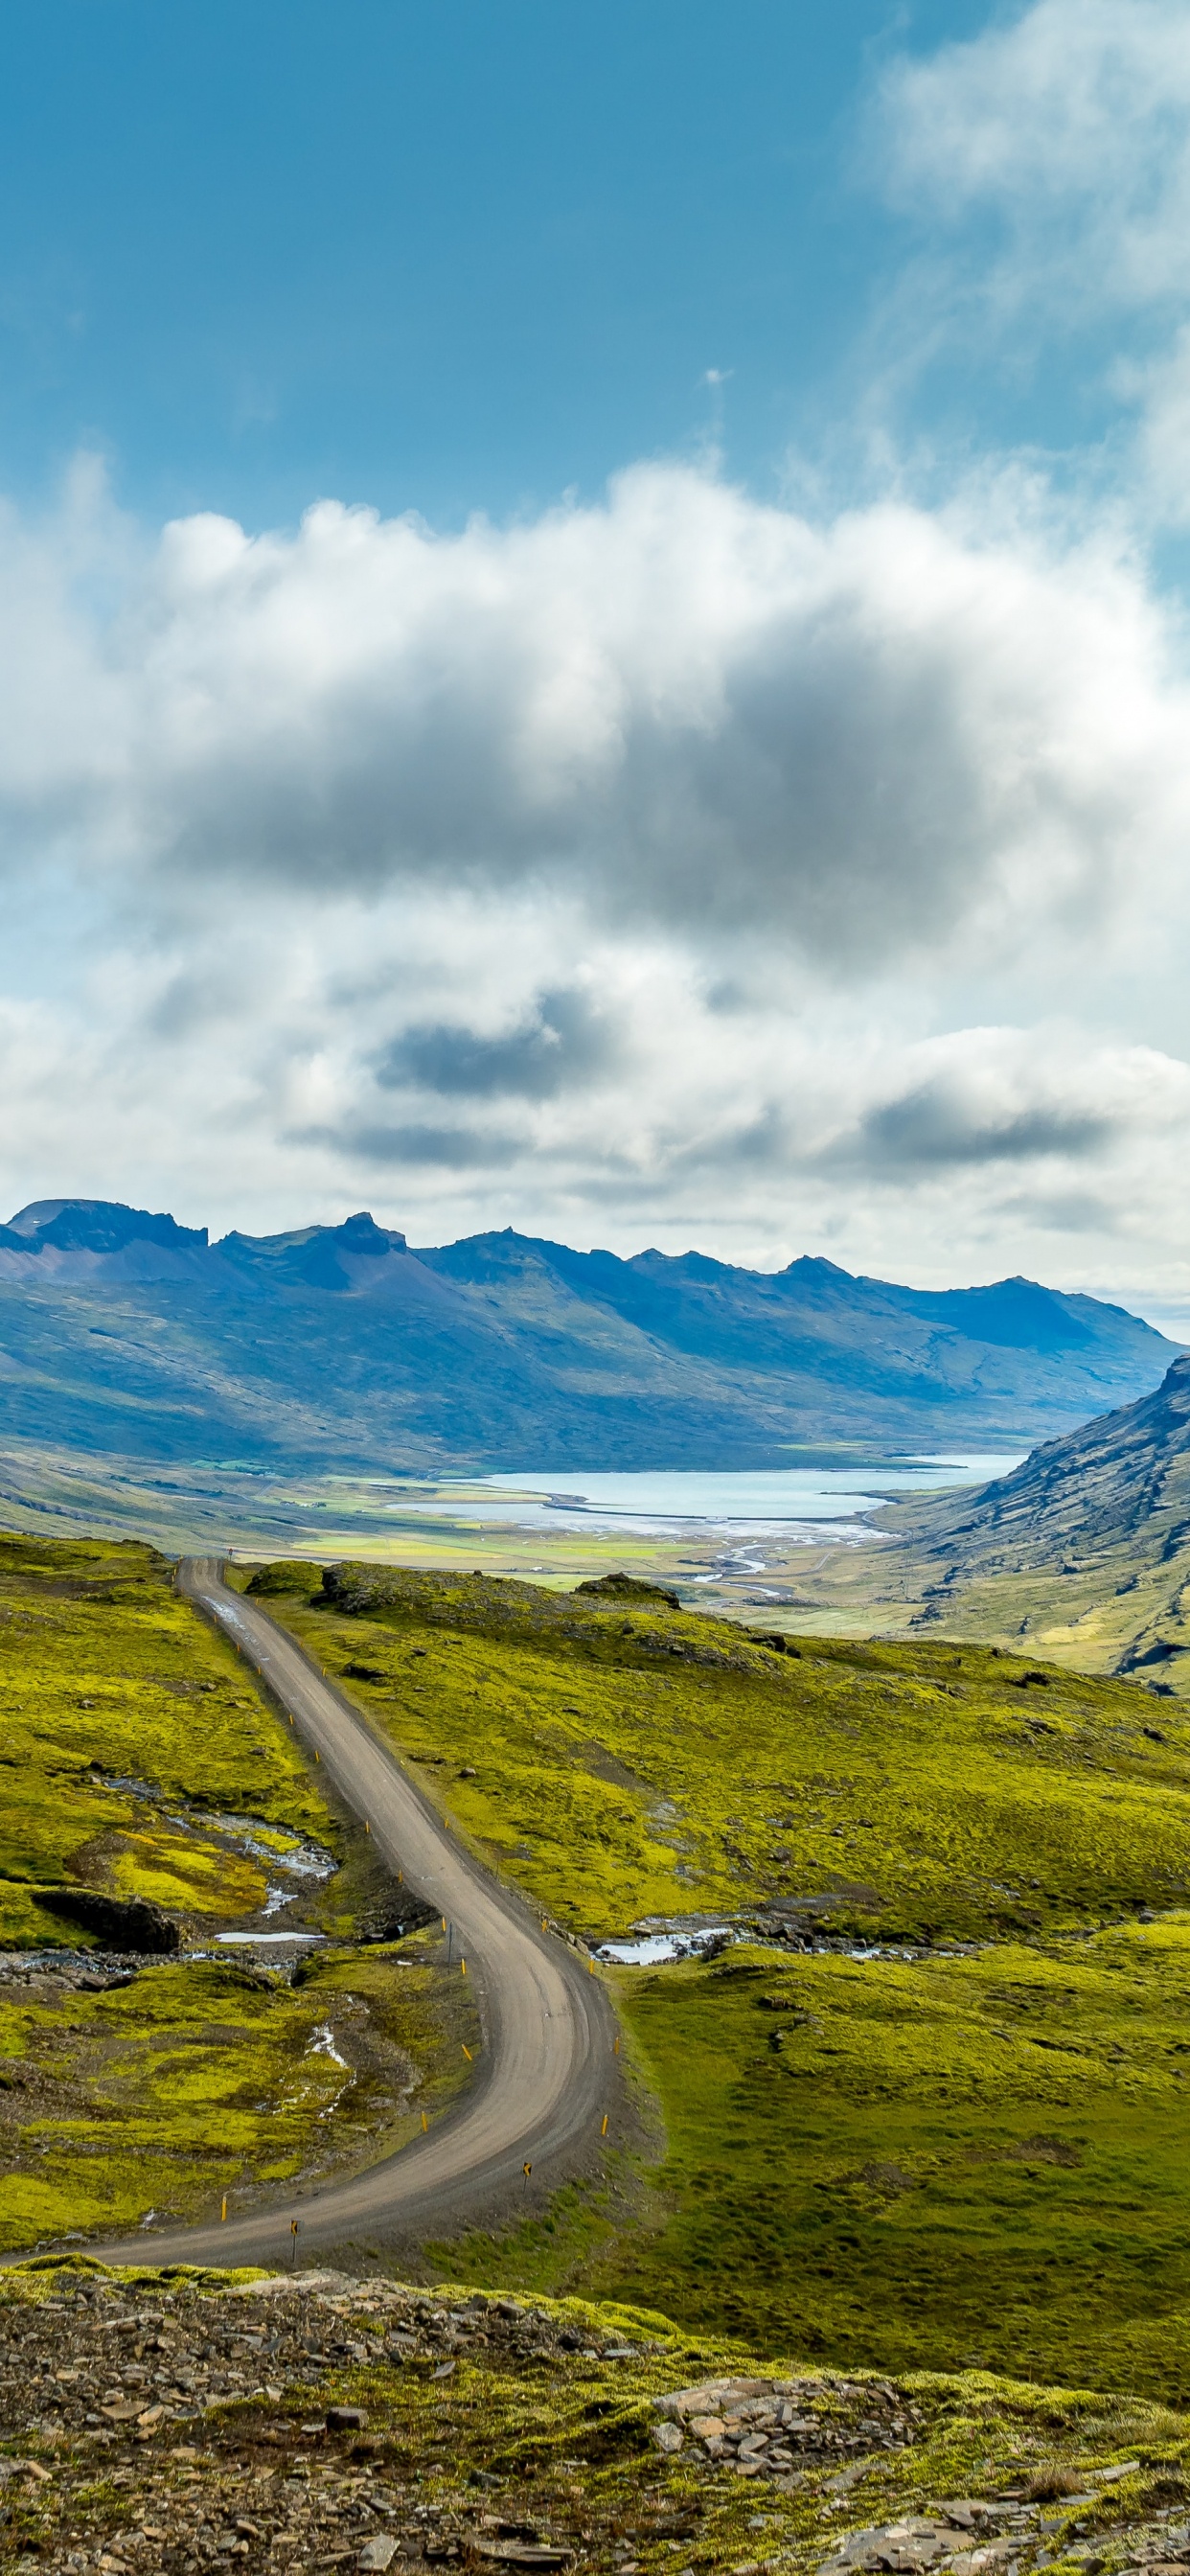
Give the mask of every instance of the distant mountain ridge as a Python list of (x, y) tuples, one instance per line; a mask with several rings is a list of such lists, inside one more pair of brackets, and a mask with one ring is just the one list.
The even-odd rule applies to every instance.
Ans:
[(11, 1437), (164, 1460), (205, 1458), (387, 1472), (784, 1465), (799, 1447), (1029, 1446), (1152, 1390), (1178, 1348), (1124, 1309), (1015, 1278), (968, 1290), (926, 1291), (852, 1275), (823, 1258), (802, 1257), (777, 1274), (756, 1273), (698, 1254), (582, 1252), (506, 1230), (421, 1249), (366, 1214), (261, 1238), (235, 1231), (212, 1245), (205, 1229), (103, 1200), (43, 1199), (0, 1226), (0, 1415)]

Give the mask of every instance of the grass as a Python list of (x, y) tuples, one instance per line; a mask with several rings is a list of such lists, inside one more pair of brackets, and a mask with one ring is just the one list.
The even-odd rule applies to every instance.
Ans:
[(550, 1593), (527, 1584), (353, 1568), (332, 1579), (334, 1593), (311, 1595), (315, 1568), (269, 1569), (268, 1603), (361, 1703), (477, 1846), (562, 1921), (600, 1939), (644, 1916), (710, 1916), (777, 1904), (885, 1939), (995, 1936), (1076, 1926), (1144, 1906), (1169, 1906), (1190, 1892), (1190, 1718), (1127, 1685), (1046, 1669), (980, 1646), (809, 1640), (782, 1656), (728, 1623), (645, 1603)]
[(1048, 2381), (1130, 2387), (1180, 2403), (1190, 2401), (1190, 2247), (1185, 2224), (1190, 2057), (1190, 1915), (1077, 1940), (1000, 1944), (966, 1956), (868, 1962), (743, 1948), (716, 1965), (621, 1977), (616, 1984), (635, 2062), (664, 2103), (669, 2147), (653, 2188), (651, 2221), (584, 2265), (590, 2282), (772, 2350), (798, 2349), (825, 2360), (896, 2369), (969, 2363)]
[(172, 1589), (172, 1568), (149, 1547), (98, 1541), (47, 1542), (11, 1534), (0, 1538), (0, 1692), (3, 1792), (0, 1802), (0, 1948), (87, 1939), (54, 1912), (53, 1890), (75, 1883), (123, 1897), (143, 1897), (192, 1919), (233, 1921), (258, 1913), (268, 1885), (262, 1862), (217, 1828), (217, 1816), (248, 1814), (280, 1829), (289, 1841), (302, 1834), (341, 1848), (340, 1827), (315, 1788), (288, 1731), (261, 1700), (239, 1658)]
[[(465, 2004), (419, 1935), (395, 1950), (319, 1955), (297, 1987), (221, 1960), (152, 1966), (119, 1988), (71, 1995), (66, 2007), (18, 1991), (0, 1998), (0, 2251), (67, 2235), (124, 2232), (153, 2213), (161, 2223), (214, 2216), (224, 2192), (240, 2212), (300, 2173), (306, 2181), (398, 2146), (452, 2097), (463, 2065), (459, 2035), (477, 2045)], [(394, 1955), (407, 1963), (399, 1976), (391, 1972)]]
[[(37, 1953), (37, 1973), (0, 1983), (0, 2250), (69, 2234), (129, 2229), (154, 2209), (162, 2220), (210, 2216), (226, 2191), (242, 2206), (300, 2173), (307, 2178), (388, 2152), (452, 2097), (466, 2064), (460, 2043), (478, 2044), (468, 2003), (422, 1936), (392, 1946), (345, 1947), (388, 1899), (366, 1837), (326, 1802), (285, 1723), (263, 1699), (234, 1651), (172, 1588), (172, 1568), (148, 1546), (0, 1536), (0, 1951)], [(294, 1985), (219, 1957), (186, 1955), (221, 1928), (253, 1923), (273, 1883), (300, 1891), (284, 1921), (319, 1926), (337, 1945), (316, 1954)], [(76, 1921), (70, 1904), (83, 1891), (106, 1900), (147, 1899), (179, 1926), (183, 1952), (98, 1989), (79, 1982), (80, 1951), (136, 1946), (116, 1915), (103, 1934)], [(286, 1876), (286, 1861), (313, 1841), (335, 1867), (326, 1880)]]
[(558, 1919), (598, 1937), (644, 1914), (764, 1916), (772, 1906), (806, 1928), (853, 1929), (914, 1953), (865, 1961), (758, 1942), (711, 1963), (612, 1973), (631, 2073), (664, 2122), (665, 2151), (654, 2169), (622, 2155), (592, 2190), (560, 2195), (547, 2219), (437, 2257), (443, 2266), (539, 2289), (567, 2284), (638, 2301), (773, 2352), (798, 2348), (841, 2366), (954, 2367), (974, 2358), (992, 2367), (1190, 2398), (1190, 2253), (1184, 2223), (1190, 2030), (1190, 1914), (1185, 1911), (1190, 1736), (1177, 1708), (1125, 1684), (1085, 1679), (966, 1645), (806, 1641), (796, 1660), (718, 1623), (655, 1606), (535, 1592), (528, 1586), (345, 1570), (315, 1599), (308, 1568), (269, 1572), (273, 1606), (360, 1701), (473, 1839)]
[[(753, 1634), (639, 1597), (575, 1596), (491, 1579), (341, 1568), (315, 1598), (316, 1568), (273, 1566), (253, 1585), (394, 1744), (473, 1844), (563, 1924), (599, 1938), (646, 1914), (788, 1921), (913, 1952), (866, 1961), (756, 1941), (707, 1964), (613, 1974), (631, 2080), (665, 2123), (657, 2164), (618, 2148), (599, 2177), (501, 2238), (436, 2250), (443, 2271), (546, 2291), (567, 2285), (664, 2311), (694, 2330), (846, 2367), (955, 2370), (967, 2362), (1182, 2401), (1190, 2392), (1190, 2252), (1184, 2239), (1186, 2071), (1190, 2064), (1190, 1730), (1173, 1703), (966, 1644), (808, 1640), (780, 1655)], [(423, 1937), (398, 1978), (380, 1950), (323, 1952), (293, 1989), (215, 1963), (157, 1966), (103, 1995), (14, 1993), (3, 2032), (11, 2245), (71, 2228), (126, 2224), (149, 2204), (185, 2215), (377, 2152), (459, 2082), (466, 2001)], [(15, 1541), (0, 1570), (0, 1647), (25, 1678), (30, 1820), (12, 1887), (41, 1909), (51, 1870), (98, 1869), (101, 1884), (161, 1889), (190, 1854), (189, 1923), (204, 1926), (202, 1870), (229, 1908), (250, 1901), (210, 1820), (250, 1804), (283, 1838), (295, 1822), (342, 1853), (346, 1839), (233, 1656), (171, 1593), (147, 1550), (17, 1558)], [(116, 1785), (117, 1764), (169, 1793), (137, 1802)], [(52, 1805), (61, 1776), (90, 1829)], [(335, 1881), (323, 1904), (351, 1916)]]

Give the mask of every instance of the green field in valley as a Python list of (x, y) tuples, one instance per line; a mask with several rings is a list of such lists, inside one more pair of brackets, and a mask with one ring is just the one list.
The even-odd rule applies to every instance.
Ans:
[[(349, 1567), (277, 1566), (242, 1576), (358, 1703), (470, 1844), (575, 1937), (602, 1942), (644, 1917), (736, 1923), (749, 1937), (703, 1962), (603, 1970), (621, 2013), (628, 2105), (614, 2110), (606, 2169), (505, 2234), (435, 2249), (446, 2276), (632, 2300), (703, 2331), (842, 2368), (989, 2368), (1180, 2399), (1190, 2385), (1190, 2255), (1184, 2222), (1190, 2017), (1190, 1726), (1171, 1700), (958, 1642), (797, 1641), (793, 1651), (638, 1592), (562, 1594), (526, 1583)], [(460, 2083), (470, 1998), (437, 1964), (437, 1933), (392, 1943), (356, 1944), (384, 1892), (365, 1839), (338, 1813), (237, 1657), (171, 1589), (168, 1568), (143, 1547), (11, 1538), (0, 1558), (0, 1667), (7, 1710), (0, 1987), (0, 2157), (7, 2247), (212, 2207), (225, 2189), (235, 2204), (395, 2146)], [(216, 1953), (216, 1931), (261, 1922), (266, 1892), (303, 1853), (325, 1862), (285, 1914), (331, 1936), (291, 1983)], [(153, 1905), (180, 1930), (181, 1952), (113, 1968), (86, 1904)]]
[(666, 2140), (659, 2165), (625, 2155), (613, 2189), (562, 2197), (548, 2224), (465, 2251), (484, 2279), (583, 2283), (778, 2350), (880, 2366), (1029, 2368), (1043, 2378), (1176, 2393), (1190, 2388), (1190, 2243), (1185, 2232), (1187, 2075), (1190, 2070), (1190, 1729), (1175, 1703), (966, 1645), (800, 1642), (801, 1654), (777, 1654), (749, 1634), (641, 1599), (555, 1595), (524, 1585), (339, 1568), (316, 1597), (311, 1568), (276, 1568), (257, 1578), (272, 1607), (356, 1697), (480, 1850), (570, 1929), (600, 1939), (647, 1915), (777, 1920), (895, 1953), (865, 1960), (765, 1940), (704, 1963), (611, 1972), (644, 2119), (659, 2104)]

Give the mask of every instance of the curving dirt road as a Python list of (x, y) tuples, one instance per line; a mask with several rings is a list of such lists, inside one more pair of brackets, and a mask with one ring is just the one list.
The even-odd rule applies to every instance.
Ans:
[(560, 1940), (541, 1934), (538, 1917), (459, 1848), (388, 1749), (293, 1640), (257, 1606), (223, 1584), (218, 1560), (191, 1558), (179, 1567), (178, 1586), (232, 1638), (285, 1709), (345, 1803), (368, 1824), (379, 1854), (453, 1923), (481, 2016), (484, 2046), (469, 2087), (427, 2133), (366, 2172), (224, 2224), (148, 2233), (86, 2249), (108, 2261), (199, 2262), (226, 2265), (288, 2262), (293, 2250), (291, 2218), (300, 2219), (298, 2262), (451, 2230), (469, 2220), (496, 2217), (524, 2204), (523, 2162), (533, 2163), (535, 2186), (587, 2161), (612, 2098), (614, 2017), (599, 1979)]

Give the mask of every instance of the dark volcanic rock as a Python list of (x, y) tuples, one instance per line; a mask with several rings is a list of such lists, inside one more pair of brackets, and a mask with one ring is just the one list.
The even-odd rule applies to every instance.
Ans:
[(178, 1951), (181, 1945), (180, 1927), (161, 1909), (145, 1899), (119, 1899), (91, 1889), (67, 1886), (37, 1891), (41, 1903), (48, 1911), (98, 1936), (119, 1951), (160, 1955)]

